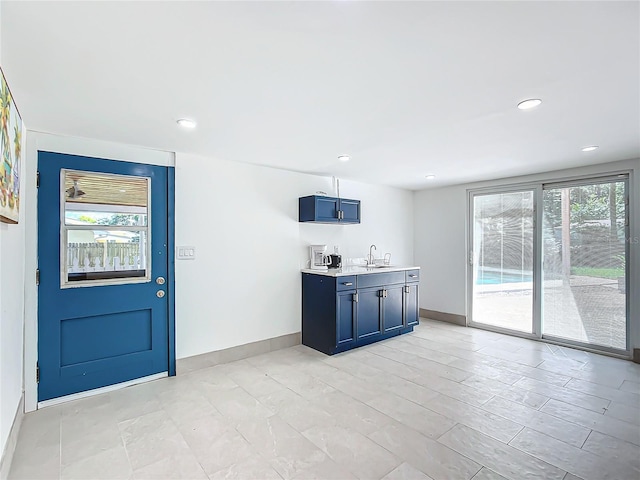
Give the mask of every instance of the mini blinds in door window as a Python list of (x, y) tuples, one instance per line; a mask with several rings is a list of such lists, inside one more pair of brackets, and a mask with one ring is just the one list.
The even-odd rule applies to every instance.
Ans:
[(61, 287), (141, 282), (149, 280), (149, 260), (150, 178), (99, 173), (82, 171), (61, 170)]
[(473, 250), (474, 254), (473, 275), (472, 322), (529, 333), (533, 333), (533, 273), (534, 251), (534, 191), (519, 191), (515, 192), (474, 195), (473, 200)]
[(627, 297), (626, 293), (627, 275), (627, 204), (626, 176), (606, 179), (593, 180), (579, 184), (544, 185), (543, 206), (542, 330), (543, 336), (560, 338), (576, 342), (622, 350), (627, 348)]

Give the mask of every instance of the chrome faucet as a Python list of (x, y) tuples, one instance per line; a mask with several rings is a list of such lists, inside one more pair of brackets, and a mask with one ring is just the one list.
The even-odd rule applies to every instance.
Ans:
[(377, 250), (377, 249), (376, 245), (372, 244), (370, 247), (369, 253), (367, 257), (367, 265), (375, 265), (375, 258), (372, 252), (373, 249)]

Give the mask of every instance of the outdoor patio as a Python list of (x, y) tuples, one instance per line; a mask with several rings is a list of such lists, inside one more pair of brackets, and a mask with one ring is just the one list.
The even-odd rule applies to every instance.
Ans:
[[(584, 276), (571, 276), (567, 286), (560, 280), (545, 281), (543, 285), (543, 334), (596, 345), (626, 350), (626, 295), (619, 290), (617, 279), (612, 279)], [(473, 300), (473, 318), (474, 322), (531, 333), (533, 303), (532, 298), (533, 286), (532, 282), (521, 282), (487, 285), (476, 285)]]

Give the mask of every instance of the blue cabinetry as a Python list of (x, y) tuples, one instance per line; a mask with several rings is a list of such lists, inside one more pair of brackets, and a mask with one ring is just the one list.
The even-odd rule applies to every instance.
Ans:
[(357, 320), (357, 339), (360, 341), (369, 341), (382, 334), (382, 312), (380, 306), (381, 300), (380, 289), (375, 288), (364, 288), (358, 290)]
[(404, 288), (404, 326), (410, 326), (417, 325), (419, 321), (419, 305), (418, 301), (419, 279), (419, 270), (411, 270), (406, 272), (406, 284)]
[(354, 223), (360, 223), (360, 201), (326, 196), (313, 195), (299, 198), (299, 221), (304, 222), (327, 223), (339, 223), (343, 224)]
[(320, 274), (303, 273), (302, 300), (302, 343), (324, 353), (331, 355), (362, 345), (412, 331), (414, 325), (418, 324), (418, 274), (414, 277), (408, 277), (403, 271), (334, 277)]
[(404, 327), (404, 296), (405, 284), (395, 285), (386, 287), (383, 291), (382, 305), (381, 306), (384, 332), (387, 333)]
[(349, 346), (355, 341), (356, 329), (355, 321), (356, 317), (356, 293), (354, 289), (353, 291), (343, 291), (337, 293), (336, 326), (337, 332), (336, 346), (340, 347)]

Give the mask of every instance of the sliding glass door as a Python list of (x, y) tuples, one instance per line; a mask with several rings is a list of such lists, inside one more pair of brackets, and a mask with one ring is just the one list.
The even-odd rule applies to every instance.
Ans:
[(473, 203), (473, 217), (472, 322), (520, 332), (533, 333), (533, 290), (535, 195), (534, 189), (521, 191), (474, 195), (472, 199)]
[(542, 337), (556, 338), (610, 349), (627, 350), (626, 248), (627, 226), (626, 178), (615, 178), (579, 184), (545, 185), (543, 196), (543, 230)]
[(469, 324), (536, 338), (547, 338), (553, 341), (615, 352), (627, 352), (628, 336), (627, 260), (629, 227), (628, 175), (620, 175), (573, 182), (531, 185), (518, 190), (470, 191), (469, 318)]

